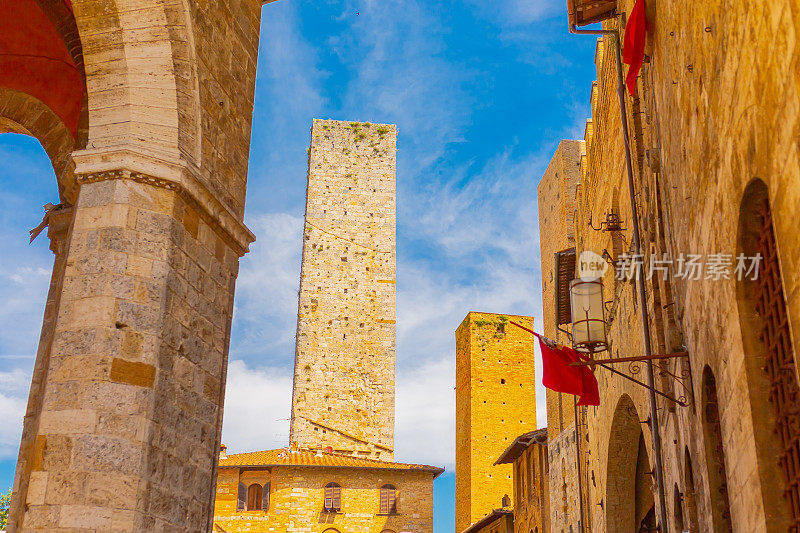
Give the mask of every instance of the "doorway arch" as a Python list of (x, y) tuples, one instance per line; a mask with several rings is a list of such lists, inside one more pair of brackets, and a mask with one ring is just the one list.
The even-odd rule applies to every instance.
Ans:
[(652, 469), (650, 463), (638, 412), (630, 396), (623, 394), (617, 404), (612, 421), (606, 463), (606, 502), (605, 509), (607, 530), (622, 533), (637, 533), (643, 522), (647, 523), (654, 519), (654, 502), (651, 488), (653, 483), (649, 473)]

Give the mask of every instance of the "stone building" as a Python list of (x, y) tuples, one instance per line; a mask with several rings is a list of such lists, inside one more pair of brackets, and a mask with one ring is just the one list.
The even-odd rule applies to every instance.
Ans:
[(289, 446), (281, 449), (228, 455), (224, 448), (220, 457), (213, 525), (219, 533), (284, 531), (324, 533), (433, 533), (433, 481), (444, 469), (431, 466), (393, 462), (395, 337), (395, 174), (396, 126), (314, 119), (311, 135), (298, 315), (294, 382)]
[(498, 465), (493, 462), (520, 433), (536, 428), (535, 380), (533, 358), (535, 337), (508, 322), (513, 321), (529, 329), (533, 328), (533, 317), (470, 312), (456, 330), (456, 533), (461, 533), (500, 506), (505, 498), (510, 502), (502, 507), (510, 507), (513, 490), (512, 468), (505, 464)]
[[(635, 202), (638, 211), (644, 280), (612, 267), (603, 275), (610, 350), (595, 355), (602, 358), (641, 356), (644, 352), (643, 316), (646, 311), (653, 354), (674, 355), (654, 362), (654, 382), (659, 393), (652, 411), (649, 390), (599, 366), (600, 406), (579, 409), (577, 437), (585, 451), (581, 459), (584, 531), (677, 531), (792, 532), (800, 521), (800, 428), (795, 407), (800, 401), (796, 350), (800, 319), (800, 242), (794, 221), (800, 209), (800, 170), (798, 72), (800, 58), (795, 43), (800, 27), (800, 8), (794, 1), (674, 4), (652, 0), (646, 4), (647, 32), (644, 61), (633, 95), (624, 94)], [(626, 266), (625, 254), (634, 252), (632, 212), (618, 89), (618, 30), (623, 33), (635, 1), (569, 2), (571, 25), (601, 20), (607, 33), (598, 39), (595, 60), (598, 81), (591, 87), (592, 120), (587, 125), (575, 196), (555, 198), (540, 186), (540, 210), (563, 215), (541, 220), (544, 313), (563, 306), (567, 291), (556, 283), (560, 270), (548, 261), (555, 251), (574, 257), (587, 250), (607, 258), (611, 267)], [(610, 363), (621, 373), (647, 383), (646, 363)], [(567, 418), (549, 420), (550, 433), (576, 432)], [(660, 429), (662, 477), (658, 480), (653, 428)], [(644, 281), (645, 306), (638, 299), (637, 282)], [(555, 411), (558, 398), (548, 397), (548, 417)], [(552, 521), (555, 531), (568, 523)], [(551, 487), (555, 483), (551, 452)], [(558, 232), (557, 242), (544, 238)]]
[(495, 462), (495, 464), (511, 464), (513, 469), (514, 487), (513, 501), (514, 533), (546, 533), (550, 532), (550, 497), (547, 428), (525, 433), (515, 439)]
[[(570, 321), (570, 310), (562, 298), (558, 307), (555, 298), (546, 296), (568, 288), (568, 282), (575, 276), (574, 254), (565, 253), (575, 249), (575, 197), (580, 184), (581, 160), (586, 157), (584, 141), (562, 140), (541, 179), (537, 189), (539, 210), (540, 246), (543, 298), (543, 320), (541, 332), (549, 338), (561, 343), (568, 343), (568, 337), (560, 326)], [(577, 467), (577, 455), (575, 421), (582, 416), (582, 412), (575, 413), (574, 396), (546, 390), (548, 433), (549, 486), (551, 487), (549, 507), (553, 531), (577, 530), (581, 524), (581, 503), (578, 498)], [(582, 463), (587, 460), (584, 449)]]
[(317, 451), (298, 451), (280, 449), (261, 452), (222, 455), (220, 459), (216, 502), (214, 514), (215, 533), (248, 531), (253, 532), (393, 533), (404, 532), (432, 532), (432, 480), (444, 470), (429, 466), (397, 463)]
[(0, 28), (0, 131), (28, 134), (38, 139), (52, 160), (61, 203), (47, 213), (48, 231), (55, 260), (25, 418), (9, 517), (9, 531), (73, 531), (77, 529), (115, 531), (207, 531), (211, 524), (234, 290), (239, 261), (254, 238), (243, 222), (249, 146), (262, 0), (164, 2), (159, 0), (17, 0), (5, 3)]

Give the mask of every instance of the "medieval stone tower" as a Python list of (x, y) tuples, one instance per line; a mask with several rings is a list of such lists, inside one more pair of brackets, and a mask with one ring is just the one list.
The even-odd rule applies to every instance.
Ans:
[(504, 496), (513, 497), (512, 466), (507, 464), (498, 465), (494, 464), (506, 448), (522, 433), (536, 429), (536, 407), (534, 365), (534, 336), (508, 322), (514, 321), (529, 329), (533, 328), (533, 317), (470, 312), (456, 331), (456, 533), (460, 533), (494, 509), (501, 507)]
[(303, 449), (332, 448), (335, 452), (384, 460), (393, 459), (394, 420), (395, 320), (395, 172), (396, 126), (314, 119), (312, 125), (303, 245), (290, 436), (291, 446)]

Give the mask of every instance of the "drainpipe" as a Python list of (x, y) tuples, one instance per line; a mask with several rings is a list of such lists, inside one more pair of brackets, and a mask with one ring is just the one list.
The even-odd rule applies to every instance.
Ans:
[[(621, 121), (625, 151), (629, 193), (631, 207), (634, 253), (638, 255), (642, 254), (638, 214), (638, 210), (635, 199), (635, 187), (629, 138), (625, 93), (625, 87), (623, 80), (621, 54), (621, 42), (618, 30), (578, 30), (575, 25), (570, 24), (570, 33), (579, 34), (610, 35), (614, 40), (618, 86), (617, 90), (620, 106)], [(669, 529), (667, 520), (666, 497), (663, 475), (662, 454), (662, 447), (655, 390), (654, 367), (652, 360), (647, 358), (646, 364), (649, 393), (650, 415), (650, 425), (655, 461), (654, 470), (659, 498), (659, 520), (661, 533), (668, 533)], [(637, 285), (641, 306), (645, 356), (649, 358), (652, 354), (649, 318), (642, 260), (636, 263)]]

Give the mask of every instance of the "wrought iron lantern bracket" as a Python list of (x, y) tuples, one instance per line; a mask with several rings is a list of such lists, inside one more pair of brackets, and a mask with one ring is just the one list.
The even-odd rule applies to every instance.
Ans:
[[(688, 352), (683, 351), (667, 354), (655, 354), (648, 356), (642, 356), (624, 357), (601, 359), (593, 359), (585, 361), (569, 363), (570, 366), (589, 366), (593, 369), (598, 366), (637, 384), (683, 407), (689, 406), (686, 396), (674, 397), (633, 377), (640, 372), (640, 368), (637, 363), (658, 360), (672, 359), (684, 357), (688, 357)], [(688, 378), (688, 372), (679, 376), (662, 368), (661, 370), (662, 374), (671, 375), (688, 393), (689, 390), (685, 382)], [(610, 365), (627, 362), (629, 366), (630, 375), (620, 371)]]

